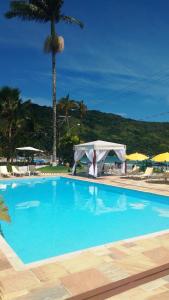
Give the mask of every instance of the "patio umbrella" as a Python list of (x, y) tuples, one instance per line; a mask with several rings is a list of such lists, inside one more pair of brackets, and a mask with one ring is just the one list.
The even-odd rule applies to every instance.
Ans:
[(166, 153), (162, 153), (153, 157), (152, 160), (156, 162), (169, 162), (169, 152), (164, 152)]
[(128, 160), (135, 161), (143, 161), (148, 159), (149, 157), (143, 154), (139, 153), (135, 152), (137, 153), (129, 154), (131, 155), (126, 155), (126, 159)]
[(162, 153), (158, 155), (157, 155), (151, 159), (155, 162), (164, 163), (168, 164), (167, 165), (167, 169), (168, 169), (169, 157), (169, 152), (164, 152), (166, 153)]
[(37, 152), (45, 152), (41, 150), (33, 147), (28, 146), (26, 147), (19, 147), (15, 149), (21, 151), (27, 152), (25, 151), (34, 152), (32, 153)]
[(15, 149), (22, 151), (26, 151), (39, 152), (45, 152), (39, 149), (37, 149), (33, 147), (19, 147)]

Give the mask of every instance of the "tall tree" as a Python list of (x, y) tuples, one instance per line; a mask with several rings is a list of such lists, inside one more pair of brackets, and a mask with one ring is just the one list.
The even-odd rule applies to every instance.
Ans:
[(87, 106), (85, 105), (83, 100), (79, 102), (78, 103), (78, 109), (80, 117), (80, 138), (81, 140), (82, 132), (82, 123), (83, 119), (86, 114), (87, 110)]
[(20, 98), (20, 92), (18, 89), (14, 88), (6, 87), (4, 87), (0, 89), (0, 130), (1, 142), (4, 147), (4, 153), (7, 158), (8, 162), (12, 156), (15, 150), (15, 144), (17, 140), (17, 136), (21, 133), (21, 130), (23, 130), (29, 118), (29, 110), (28, 108), (30, 104), (29, 100), (23, 103), (22, 104), (22, 100)]
[(80, 116), (81, 122), (82, 120), (85, 115), (87, 111), (87, 106), (85, 105), (83, 100), (79, 102), (78, 103), (78, 109)]
[(69, 118), (72, 110), (77, 109), (77, 102), (76, 102), (73, 100), (71, 100), (69, 94), (65, 97), (60, 99), (59, 103), (58, 104), (58, 112), (63, 113), (63, 118), (64, 116), (67, 126), (67, 130), (70, 135), (70, 125)]
[(12, 0), (10, 2), (10, 10), (4, 15), (8, 18), (12, 18), (17, 17), (24, 21), (33, 21), (38, 22), (45, 23), (49, 22), (51, 27), (50, 34), (45, 41), (44, 48), (47, 53), (51, 52), (52, 58), (52, 91), (53, 113), (53, 165), (57, 164), (56, 163), (57, 138), (56, 125), (56, 120), (57, 116), (56, 111), (56, 53), (63, 51), (64, 47), (64, 42), (63, 38), (58, 36), (56, 29), (55, 24), (63, 21), (69, 24), (76, 24), (83, 28), (83, 23), (79, 20), (73, 17), (64, 15), (61, 10), (64, 0), (20, 0), (16, 1)]

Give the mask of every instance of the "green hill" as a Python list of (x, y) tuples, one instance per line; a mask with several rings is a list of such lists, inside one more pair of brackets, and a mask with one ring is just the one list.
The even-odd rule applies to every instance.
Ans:
[[(80, 135), (80, 139), (84, 141), (88, 141), (100, 139), (103, 140), (126, 144), (128, 152), (138, 151), (153, 155), (162, 152), (169, 151), (169, 123), (150, 122), (138, 121), (121, 117), (121, 116), (109, 113), (105, 113), (94, 110), (89, 110), (81, 121), (76, 111), (73, 111), (70, 120), (70, 128), (73, 127), (72, 132), (75, 134)], [(29, 142), (33, 145), (50, 151), (52, 143), (52, 108), (33, 104), (31, 106), (31, 112), (34, 122), (34, 129), (35, 133), (29, 135)], [(77, 123), (81, 123), (83, 125), (78, 129)], [(60, 129), (64, 126), (63, 122)]]

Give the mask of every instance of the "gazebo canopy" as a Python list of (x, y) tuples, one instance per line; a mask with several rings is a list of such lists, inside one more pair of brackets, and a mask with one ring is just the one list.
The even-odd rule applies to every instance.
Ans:
[(113, 150), (121, 161), (122, 163), (122, 168), (121, 166), (122, 173), (125, 173), (125, 169), (126, 151), (126, 145), (109, 142), (100, 140), (95, 140), (97, 141), (94, 141), (77, 145), (74, 146), (74, 163), (75, 161), (72, 172), (74, 175), (76, 171), (76, 165), (79, 160), (86, 154), (86, 155), (89, 160), (91, 164), (89, 170), (89, 175), (91, 175), (95, 177), (97, 177), (98, 171), (98, 166), (99, 162), (103, 167), (104, 162), (109, 151)]
[(85, 150), (83, 151), (90, 150), (99, 150), (106, 151), (117, 150), (126, 149), (126, 145), (115, 143), (99, 140), (95, 140), (97, 141), (94, 141), (82, 144), (76, 145), (74, 146), (74, 150)]

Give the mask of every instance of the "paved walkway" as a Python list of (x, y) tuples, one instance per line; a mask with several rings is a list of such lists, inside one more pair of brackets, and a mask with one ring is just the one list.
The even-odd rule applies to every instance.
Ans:
[[(133, 239), (105, 245), (76, 253), (60, 257), (40, 263), (30, 264), (26, 266), (19, 262), (11, 250), (6, 248), (5, 242), (0, 239), (0, 275), (1, 289), (5, 300), (47, 300), (78, 299), (89, 299), (96, 300), (109, 298), (114, 300), (127, 299), (139, 300), (146, 299), (163, 299), (161, 300), (169, 299), (169, 231), (158, 235), (151, 235), (137, 239)], [(144, 182), (135, 182), (128, 180), (123, 181), (117, 177), (110, 177), (106, 178), (98, 179), (98, 182), (121, 186), (133, 189), (149, 191), (169, 196), (169, 185), (160, 185), (148, 184)]]

